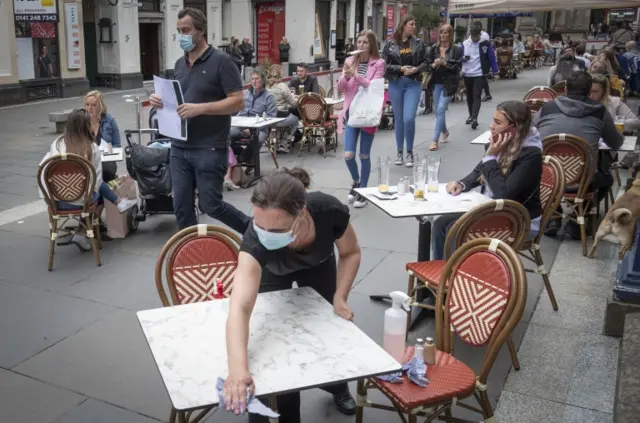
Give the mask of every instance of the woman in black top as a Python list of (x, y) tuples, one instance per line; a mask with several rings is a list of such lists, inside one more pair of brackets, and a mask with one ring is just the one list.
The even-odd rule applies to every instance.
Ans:
[[(491, 127), (491, 138), (485, 156), (469, 175), (458, 181), (449, 182), (446, 189), (448, 193), (455, 196), (481, 186), (481, 192), (494, 199), (512, 200), (521, 203), (528, 211), (531, 218), (530, 239), (536, 236), (539, 230), (541, 216), (540, 187), (542, 172), (542, 140), (537, 130), (532, 124), (531, 112), (524, 103), (517, 101), (508, 101), (498, 105)], [(434, 223), (432, 233), (432, 260), (440, 260), (444, 259), (444, 246), (447, 233), (461, 214), (452, 214), (439, 217)], [(509, 127), (515, 128), (515, 136), (499, 134)], [(493, 140), (495, 134), (497, 139)]]
[[(304, 185), (308, 180), (308, 174), (299, 168), (289, 171), (285, 169), (261, 179), (255, 189), (251, 199), (253, 206), (253, 222), (245, 233), (234, 279), (227, 323), (227, 345), (229, 374), (224, 386), (224, 393), (228, 411), (233, 411), (237, 414), (244, 412), (247, 388), (253, 392), (253, 381), (248, 369), (247, 349), (249, 333), (249, 321), (258, 293), (291, 288), (294, 281), (300, 286), (312, 287), (334, 306), (335, 313), (347, 320), (353, 320), (353, 314), (346, 301), (360, 264), (360, 248), (353, 228), (350, 224), (349, 208), (334, 197), (320, 192), (307, 192)], [(280, 423), (300, 423), (300, 396), (297, 392), (277, 396), (277, 401)], [(323, 387), (326, 392), (332, 393), (339, 410), (345, 414), (354, 414), (356, 406), (346, 383)], [(250, 422), (267, 422), (268, 418), (251, 414)], [(334, 252), (336, 246), (338, 253), (337, 268)]]
[(437, 150), (440, 142), (447, 143), (449, 135), (446, 123), (446, 113), (451, 97), (457, 92), (460, 82), (460, 77), (462, 54), (462, 49), (453, 44), (453, 29), (451, 25), (445, 24), (440, 29), (440, 42), (432, 47), (428, 52), (427, 60), (431, 68), (431, 76), (429, 85), (433, 90), (434, 107), (436, 111), (436, 121), (434, 137), (433, 141), (430, 147), (431, 152)]
[(388, 91), (394, 115), (395, 133), (397, 148), (397, 154), (396, 165), (402, 165), (405, 140), (407, 149), (406, 162), (407, 167), (413, 167), (413, 147), (415, 135), (415, 119), (422, 91), (421, 77), (423, 72), (427, 70), (426, 51), (423, 41), (415, 36), (416, 23), (414, 17), (407, 15), (401, 19), (392, 39), (387, 41), (382, 55), (387, 64), (385, 77), (388, 81)]

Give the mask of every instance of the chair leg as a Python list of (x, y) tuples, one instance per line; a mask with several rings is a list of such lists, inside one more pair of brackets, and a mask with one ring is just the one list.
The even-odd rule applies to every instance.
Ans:
[(176, 414), (177, 414), (176, 410), (172, 405), (171, 410), (171, 411), (169, 419), (169, 423), (176, 423)]
[(554, 311), (558, 311), (558, 306), (550, 281), (547, 270), (545, 269), (543, 259), (540, 250), (534, 250), (534, 255), (535, 261), (537, 266), (540, 271), (544, 283), (550, 300)]
[(50, 226), (50, 247), (48, 267), (48, 271), (52, 271), (54, 258), (55, 243), (56, 243), (55, 239), (57, 235), (57, 220), (49, 216)]
[(488, 422), (494, 415), (493, 409), (487, 393), (486, 391), (480, 391), (477, 396), (479, 404), (483, 412), (484, 422)]
[[(99, 246), (97, 238), (95, 232), (90, 238), (97, 266), (100, 267), (101, 263), (99, 252)], [(94, 227), (92, 221), (94, 219), (90, 216), (85, 218), (85, 225), (87, 232), (94, 232)]]
[(617, 182), (618, 187), (622, 187), (620, 174), (618, 166), (615, 166), (614, 169), (614, 175), (616, 179), (616, 184)]
[[(367, 392), (365, 388), (365, 380), (360, 378), (357, 382), (357, 398), (366, 398)], [(356, 423), (363, 423), (364, 405), (357, 400), (356, 403)]]
[(578, 213), (577, 213), (580, 230), (582, 249), (583, 256), (587, 257), (587, 236), (585, 224), (586, 224), (585, 219), (584, 207), (581, 203), (578, 207)]
[(517, 352), (511, 336), (510, 336), (507, 341), (507, 345), (514, 369), (518, 371), (519, 369), (520, 371), (520, 366), (519, 361), (517, 356)]

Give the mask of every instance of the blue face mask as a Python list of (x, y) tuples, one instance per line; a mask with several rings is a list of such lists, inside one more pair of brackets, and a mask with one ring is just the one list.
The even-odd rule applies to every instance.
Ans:
[(284, 248), (290, 244), (295, 241), (296, 237), (293, 235), (292, 231), (281, 233), (271, 232), (263, 229), (257, 226), (254, 220), (253, 227), (256, 233), (261, 244), (268, 250), (275, 250)]
[(190, 34), (178, 34), (178, 39), (181, 49), (188, 53), (188, 52), (192, 51), (195, 47), (195, 45), (193, 42), (193, 36)]

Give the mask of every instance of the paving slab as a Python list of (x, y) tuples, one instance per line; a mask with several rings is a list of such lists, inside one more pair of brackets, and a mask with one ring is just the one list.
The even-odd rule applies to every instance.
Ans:
[(84, 401), (85, 397), (76, 393), (6, 370), (0, 368), (0, 410), (2, 410), (2, 422), (36, 423), (52, 422)]
[(138, 414), (110, 404), (92, 399), (88, 399), (81, 404), (54, 422), (57, 423), (114, 423), (118, 422), (127, 423), (157, 423), (158, 420)]

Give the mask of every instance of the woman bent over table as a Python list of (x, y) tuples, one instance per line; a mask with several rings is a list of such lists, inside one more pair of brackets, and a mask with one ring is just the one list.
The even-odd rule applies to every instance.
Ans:
[[(529, 109), (524, 103), (517, 101), (508, 101), (498, 105), (490, 128), (492, 136), (497, 135), (497, 138), (489, 143), (485, 156), (469, 175), (458, 181), (448, 182), (446, 191), (453, 196), (481, 186), (481, 192), (494, 199), (512, 200), (521, 203), (529, 212), (531, 220), (530, 240), (538, 233), (541, 218), (540, 185), (542, 173), (542, 141), (536, 128), (531, 125), (532, 118)], [(439, 217), (434, 223), (432, 234), (432, 260), (444, 260), (444, 246), (447, 233), (461, 214), (453, 214)], [(515, 136), (498, 134), (510, 127), (515, 128)]]
[[(300, 169), (278, 172), (261, 179), (256, 187), (251, 199), (253, 207), (253, 221), (244, 236), (233, 285), (226, 331), (229, 374), (224, 386), (225, 401), (229, 410), (239, 414), (244, 411), (247, 387), (253, 392), (253, 381), (248, 369), (248, 351), (249, 321), (258, 293), (287, 289), (291, 288), (294, 281), (301, 287), (312, 287), (328, 301), (333, 303), (335, 313), (347, 320), (353, 320), (353, 314), (346, 301), (360, 264), (360, 248), (353, 228), (349, 222), (350, 216), (348, 207), (332, 196), (319, 192), (307, 192), (299, 176), (308, 181), (308, 175)], [(300, 394), (296, 392), (277, 396), (279, 423), (300, 423)], [(332, 394), (338, 409), (345, 414), (355, 414), (356, 404), (349, 392), (347, 382), (322, 388)], [(266, 417), (251, 414), (250, 423), (267, 422)], [(338, 264), (334, 254), (334, 245), (338, 251)]]

